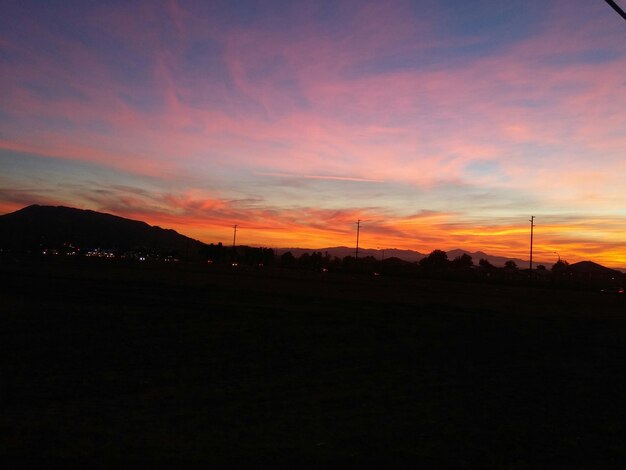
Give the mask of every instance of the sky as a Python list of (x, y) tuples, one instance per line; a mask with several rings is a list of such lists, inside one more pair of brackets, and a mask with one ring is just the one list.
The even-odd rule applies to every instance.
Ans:
[(534, 258), (554, 263), (558, 256), (571, 262), (590, 259), (611, 267), (626, 267), (626, 22), (602, 0), (461, 1), (457, 0), (381, 1), (53, 1), (4, 0), (0, 26), (0, 215), (31, 204), (62, 205), (107, 212), (170, 228), (208, 243), (232, 243), (233, 225), (238, 224), (237, 243), (255, 246), (316, 248), (355, 244), (357, 220), (361, 220), (360, 245), (367, 248), (401, 248), (426, 252), (459, 248), (528, 259), (531, 216), (535, 216)]

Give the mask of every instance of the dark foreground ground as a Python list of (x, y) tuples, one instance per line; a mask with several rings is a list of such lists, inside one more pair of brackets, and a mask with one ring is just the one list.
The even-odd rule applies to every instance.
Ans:
[(58, 461), (106, 466), (121, 462), (183, 464), (222, 462), (245, 463), (345, 462), (419, 463), (437, 467), (523, 468), (618, 468), (626, 465), (626, 304), (622, 296), (517, 287), (266, 270), (250, 271), (187, 265), (123, 265), (111, 263), (52, 263), (48, 261), (0, 265), (1, 416), (0, 421), (0, 460), (18, 467)]

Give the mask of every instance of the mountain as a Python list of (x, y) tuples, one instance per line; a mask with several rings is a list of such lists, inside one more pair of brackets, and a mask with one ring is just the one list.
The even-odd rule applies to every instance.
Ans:
[(42, 247), (55, 248), (68, 243), (80, 248), (103, 248), (124, 251), (138, 249), (154, 251), (163, 254), (174, 252), (187, 257), (196, 257), (199, 250), (206, 246), (204, 243), (184, 236), (171, 229), (165, 229), (142, 222), (95, 211), (58, 206), (46, 206), (32, 205), (15, 212), (0, 216), (0, 248), (16, 250), (38, 250)]
[(607, 276), (614, 275), (617, 273), (621, 274), (620, 270), (611, 269), (591, 261), (582, 261), (569, 265), (569, 270), (577, 274), (587, 275), (594, 276)]

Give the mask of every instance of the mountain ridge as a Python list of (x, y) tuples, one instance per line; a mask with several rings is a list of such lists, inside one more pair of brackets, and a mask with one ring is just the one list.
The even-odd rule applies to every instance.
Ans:
[(104, 248), (125, 251), (137, 249), (151, 250), (162, 253), (177, 252), (188, 257), (197, 257), (199, 250), (206, 246), (203, 242), (187, 237), (173, 230), (150, 225), (145, 222), (96, 211), (62, 206), (44, 206), (35, 204), (11, 213), (0, 216), (0, 248), (4, 248), (31, 251), (44, 247), (57, 247), (67, 244), (87, 248)]

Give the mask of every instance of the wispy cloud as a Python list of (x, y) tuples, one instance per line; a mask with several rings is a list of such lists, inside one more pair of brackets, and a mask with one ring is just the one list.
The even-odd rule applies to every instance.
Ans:
[(373, 183), (380, 183), (384, 182), (383, 180), (362, 178), (343, 176), (319, 175), (294, 174), (292, 173), (265, 172), (256, 172), (255, 174), (262, 176), (269, 176), (283, 178), (313, 179), (323, 180), (342, 181), (360, 182)]

